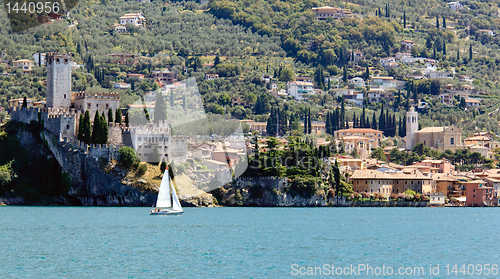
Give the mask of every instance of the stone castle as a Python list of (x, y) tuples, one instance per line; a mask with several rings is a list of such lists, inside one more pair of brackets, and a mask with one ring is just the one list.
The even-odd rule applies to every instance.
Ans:
[[(124, 124), (108, 123), (108, 145), (93, 145), (91, 149), (83, 144), (76, 140), (80, 116), (88, 109), (92, 122), (96, 111), (107, 116), (108, 110), (112, 108), (113, 114), (119, 107), (119, 93), (105, 93), (71, 92), (71, 71), (72, 65), (71, 54), (50, 53), (46, 57), (47, 74), (46, 104), (44, 108), (30, 108), (13, 107), (11, 113), (11, 120), (26, 123), (37, 121), (43, 123), (44, 127), (62, 142), (72, 143), (86, 150), (93, 150), (92, 154), (109, 154), (111, 148), (115, 152), (119, 149), (115, 146), (127, 145), (134, 148), (144, 161), (150, 161), (154, 148), (158, 150), (163, 160), (180, 162), (187, 160), (187, 139), (183, 136), (172, 136), (168, 123), (162, 121), (160, 124), (128, 127)], [(97, 149), (106, 149), (100, 151)]]

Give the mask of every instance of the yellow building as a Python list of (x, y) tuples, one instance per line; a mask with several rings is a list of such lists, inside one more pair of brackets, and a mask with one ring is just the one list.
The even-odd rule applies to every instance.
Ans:
[(446, 150), (450, 150), (453, 151), (464, 148), (461, 138), (462, 132), (460, 128), (453, 125), (446, 127), (428, 127), (420, 130), (414, 133), (415, 143), (421, 143), (429, 147), (434, 148), (442, 152)]
[(475, 145), (478, 146), (489, 146), (490, 140), (490, 138), (486, 136), (475, 136), (464, 139), (464, 142), (465, 146)]
[(406, 169), (401, 172), (388, 172), (386, 173), (374, 170), (356, 170), (350, 178), (353, 184), (353, 188), (355, 192), (381, 193), (382, 194), (389, 195), (392, 193), (402, 193), (407, 190), (410, 189), (418, 193), (428, 193), (432, 192), (433, 184), (431, 178), (422, 174), (419, 170), (410, 170)]
[(22, 69), (24, 73), (29, 73), (31, 72), (33, 67), (34, 67), (34, 62), (30, 60), (24, 59), (19, 60), (13, 61), (13, 66), (19, 69)]
[(363, 128), (353, 128), (349, 129), (346, 129), (338, 130), (334, 132), (334, 136), (337, 140), (341, 140), (343, 137), (345, 142), (346, 137), (352, 136), (359, 137), (367, 138), (368, 140), (366, 147), (369, 150), (373, 148), (374, 149), (379, 147), (379, 142), (381, 141), (382, 137), (382, 131), (378, 130)]

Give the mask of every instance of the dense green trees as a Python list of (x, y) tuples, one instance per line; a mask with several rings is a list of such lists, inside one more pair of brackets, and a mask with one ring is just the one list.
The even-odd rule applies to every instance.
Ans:
[(93, 128), (91, 138), (91, 143), (96, 144), (106, 144), (108, 140), (108, 124), (105, 118), (104, 113), (100, 116), (97, 110), (94, 117)]
[(140, 163), (140, 159), (133, 148), (125, 146), (123, 146), (118, 150), (119, 154), (119, 162), (124, 166), (128, 168), (129, 168), (136, 164)]

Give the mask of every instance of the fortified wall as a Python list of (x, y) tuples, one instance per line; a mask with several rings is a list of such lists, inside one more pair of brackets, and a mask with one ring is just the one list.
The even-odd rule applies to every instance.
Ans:
[(76, 127), (76, 120), (79, 116), (75, 109), (39, 108), (35, 108), (31, 107), (27, 108), (17, 107), (13, 107), (11, 113), (11, 120), (12, 120), (28, 124), (32, 121), (38, 121), (42, 122), (45, 129), (46, 129), (55, 135), (59, 135), (62, 137), (75, 137)]

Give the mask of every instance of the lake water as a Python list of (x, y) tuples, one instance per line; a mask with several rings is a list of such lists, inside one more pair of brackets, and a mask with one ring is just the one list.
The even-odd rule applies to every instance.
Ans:
[[(456, 263), (459, 271), (463, 264), (479, 273), (479, 265), (489, 264), (477, 278), (499, 277), (483, 274), (494, 264), (500, 265), (499, 253), (500, 211), (496, 208), (186, 208), (184, 215), (176, 217), (149, 216), (149, 208), (48, 207), (18, 207), (0, 206), (0, 278), (18, 277), (101, 278), (288, 278), (326, 264), (341, 267), (359, 266), (393, 268), (394, 276), (400, 267), (423, 267), (426, 278), (448, 277), (445, 265), (449, 265), (449, 272)], [(439, 264), (440, 273), (430, 276), (430, 270)], [(451, 273), (449, 277), (469, 277), (467, 273)], [(367, 278), (366, 272), (344, 270)], [(316, 275), (328, 275), (328, 271), (316, 269)]]

